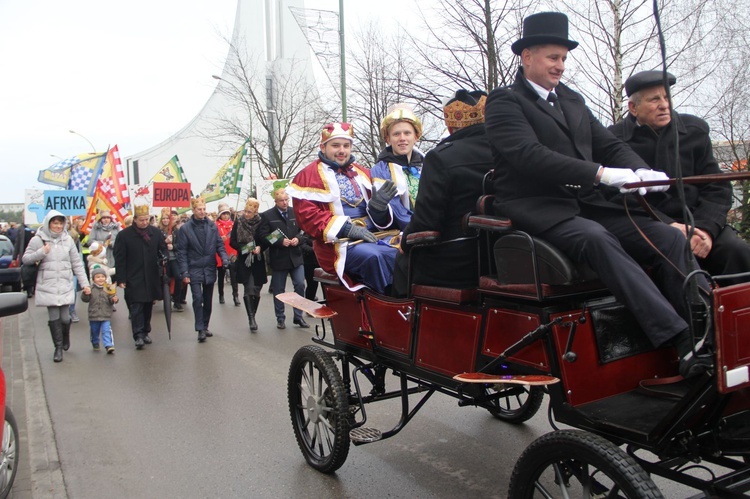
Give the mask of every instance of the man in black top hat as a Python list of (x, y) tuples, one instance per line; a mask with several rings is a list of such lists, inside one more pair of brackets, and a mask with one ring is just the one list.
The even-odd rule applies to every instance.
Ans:
[[(683, 176), (720, 174), (721, 170), (713, 155), (708, 123), (695, 116), (670, 111), (670, 106), (662, 71), (642, 71), (628, 78), (625, 83), (629, 114), (621, 121), (609, 128), (616, 136), (629, 144), (653, 169), (666, 172), (669, 177), (677, 177), (675, 137), (679, 136), (679, 159)], [(750, 271), (750, 246), (738, 236), (736, 231), (726, 224), (727, 214), (731, 207), (732, 189), (729, 181), (701, 184), (684, 184), (686, 206), (692, 215), (695, 228), (690, 240), (691, 248), (702, 268), (715, 275), (743, 273)], [(660, 219), (678, 229), (687, 236), (686, 221), (676, 187), (672, 187), (668, 191), (649, 194), (646, 198)], [(667, 72), (667, 81), (670, 86), (675, 84), (676, 78)], [(739, 278), (728, 282), (735, 283), (744, 280)]]
[[(682, 292), (683, 276), (691, 263), (683, 250), (685, 241), (680, 232), (641, 213), (632, 214), (635, 224), (624, 214), (622, 207), (607, 200), (607, 196), (628, 183), (646, 179), (667, 178), (665, 174), (652, 171), (640, 157), (596, 120), (581, 96), (560, 82), (569, 50), (576, 48), (578, 43), (568, 39), (568, 17), (555, 11), (528, 16), (523, 23), (523, 37), (512, 45), (513, 52), (520, 56), (522, 65), (513, 84), (493, 91), (487, 100), (486, 127), (495, 163), (494, 185), (496, 197), (495, 211), (512, 219), (514, 226), (551, 243), (573, 260), (586, 263), (595, 271), (617, 299), (631, 310), (654, 347), (673, 342), (681, 358), (680, 369), (683, 374), (692, 375), (705, 369), (697, 364), (688, 327), (689, 316)], [(642, 271), (641, 265), (652, 266), (655, 283)], [(668, 260), (668, 263), (638, 232), (642, 232)]]
[[(487, 93), (480, 91), (470, 91), (461, 88), (444, 104), (444, 116), (446, 125), (450, 134), (426, 155), (418, 193), (419, 201), (409, 223), (403, 231), (401, 247), (405, 254), (397, 254), (393, 290), (396, 296), (407, 295), (408, 254), (411, 249), (407, 242), (407, 236), (413, 232), (428, 231), (440, 231), (442, 242), (463, 237), (462, 219), (465, 214), (471, 211), (482, 192), (484, 175), (493, 167), (492, 158), (484, 127), (484, 111)], [(412, 260), (412, 283), (459, 288), (478, 286), (478, 260), (476, 240), (467, 239), (445, 245), (428, 247), (417, 250)]]

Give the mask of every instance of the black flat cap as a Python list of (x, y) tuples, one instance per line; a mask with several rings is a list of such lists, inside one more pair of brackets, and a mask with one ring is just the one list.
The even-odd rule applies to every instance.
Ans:
[[(646, 88), (663, 85), (663, 71), (642, 71), (633, 75), (626, 80), (625, 85), (626, 95), (629, 97), (636, 92)], [(667, 77), (670, 87), (676, 83), (676, 77), (670, 73), (667, 72)]]

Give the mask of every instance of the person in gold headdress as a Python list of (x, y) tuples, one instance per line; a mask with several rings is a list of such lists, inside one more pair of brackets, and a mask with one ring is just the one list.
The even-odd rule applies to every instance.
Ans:
[(162, 232), (149, 224), (150, 217), (148, 205), (136, 205), (134, 211), (134, 223), (118, 234), (114, 252), (116, 272), (114, 279), (125, 292), (125, 299), (129, 309), (133, 336), (136, 348), (141, 349), (146, 344), (150, 344), (151, 319), (153, 302), (162, 299), (162, 287), (160, 263), (162, 256), (167, 255), (167, 247)]
[(382, 138), (388, 145), (379, 155), (371, 171), (372, 185), (379, 190), (385, 182), (391, 181), (397, 186), (397, 195), (389, 203), (394, 218), (399, 228), (403, 229), (410, 220), (417, 195), (423, 164), (424, 154), (416, 148), (416, 143), (422, 136), (422, 123), (409, 105), (401, 103), (389, 108), (386, 115), (381, 122), (380, 129)]
[[(425, 156), (424, 173), (420, 182), (418, 206), (403, 233), (401, 247), (404, 253), (397, 256), (393, 290), (395, 295), (406, 295), (408, 254), (411, 249), (407, 243), (407, 236), (413, 232), (428, 231), (439, 231), (443, 241), (464, 237), (462, 219), (465, 214), (471, 211), (482, 192), (483, 178), (493, 166), (492, 154), (484, 129), (484, 108), (487, 96), (485, 92), (460, 89), (444, 104), (444, 120), (450, 134)], [(419, 250), (418, 257), (412, 259), (412, 283), (459, 288), (478, 286), (478, 260), (476, 240), (466, 239), (460, 241)]]
[(208, 329), (212, 308), (213, 291), (217, 277), (216, 253), (226, 268), (229, 264), (229, 259), (215, 223), (207, 217), (206, 202), (201, 196), (191, 200), (193, 215), (180, 230), (177, 257), (180, 275), (184, 284), (189, 286), (192, 294), (192, 305), (195, 317), (195, 329), (198, 333), (198, 342), (202, 343), (209, 337), (214, 336)]

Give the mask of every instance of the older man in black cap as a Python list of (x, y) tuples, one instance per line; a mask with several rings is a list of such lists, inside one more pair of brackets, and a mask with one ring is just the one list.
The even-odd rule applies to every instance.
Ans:
[[(396, 296), (407, 295), (408, 254), (411, 249), (407, 242), (407, 236), (413, 232), (426, 231), (439, 231), (443, 241), (465, 237), (461, 221), (465, 214), (471, 211), (482, 192), (483, 177), (493, 166), (492, 157), (484, 126), (484, 111), (487, 93), (480, 91), (470, 91), (461, 88), (444, 104), (444, 119), (450, 135), (444, 139), (426, 155), (418, 193), (419, 202), (408, 225), (403, 232), (401, 247), (404, 253), (397, 255), (393, 291)], [(433, 246), (420, 249), (412, 260), (412, 283), (459, 288), (478, 286), (478, 261), (476, 240), (465, 239), (442, 246)]]
[[(654, 346), (672, 342), (680, 355), (680, 372), (689, 376), (704, 371), (703, 359), (692, 355), (692, 340), (688, 326), (689, 315), (682, 291), (683, 277), (691, 263), (683, 250), (685, 241), (680, 232), (641, 213), (633, 214), (634, 224), (619, 206), (607, 200), (606, 196), (630, 182), (667, 176), (652, 171), (640, 157), (596, 120), (580, 95), (560, 82), (569, 50), (576, 48), (578, 43), (568, 38), (568, 19), (563, 13), (545, 12), (526, 17), (523, 26), (523, 37), (511, 45), (513, 52), (520, 56), (522, 65), (512, 86), (493, 90), (487, 101), (486, 128), (495, 163), (496, 212), (510, 217), (516, 227), (553, 244), (574, 261), (588, 264), (616, 297), (630, 309)], [(648, 265), (654, 269), (653, 276), (659, 287), (646, 275), (640, 265)], [(639, 233), (646, 234), (653, 247)]]
[[(676, 177), (676, 139), (679, 138), (679, 159), (682, 176), (709, 175), (722, 173), (713, 155), (708, 123), (695, 116), (670, 111), (669, 100), (662, 71), (642, 71), (628, 78), (625, 83), (629, 113), (625, 119), (610, 127), (612, 132), (631, 146), (649, 165), (652, 169), (664, 171), (670, 177)], [(731, 207), (732, 191), (729, 181), (700, 184), (685, 184), (685, 204), (692, 215), (694, 227), (690, 242), (692, 250), (702, 268), (714, 275), (736, 274), (750, 271), (750, 246), (738, 236), (736, 231), (726, 224), (727, 214)], [(663, 221), (677, 228), (687, 237), (688, 231), (682, 204), (675, 186), (667, 191), (649, 194), (645, 197), (654, 209), (654, 213)], [(667, 72), (667, 81), (670, 86), (675, 84), (676, 78)], [(735, 283), (746, 279), (736, 278), (728, 282)]]

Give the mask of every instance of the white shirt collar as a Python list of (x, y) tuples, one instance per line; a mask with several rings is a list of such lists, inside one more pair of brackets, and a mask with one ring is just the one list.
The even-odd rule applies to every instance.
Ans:
[(527, 80), (528, 82), (537, 93), (543, 100), (547, 100), (548, 95), (551, 93), (556, 93), (554, 90), (550, 91), (535, 83), (528, 79)]

